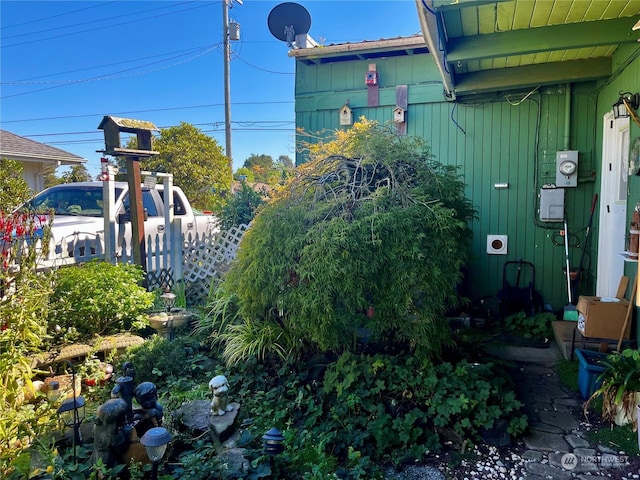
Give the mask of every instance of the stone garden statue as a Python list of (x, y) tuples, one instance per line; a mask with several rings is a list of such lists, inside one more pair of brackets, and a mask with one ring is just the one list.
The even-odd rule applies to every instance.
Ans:
[(229, 404), (229, 398), (228, 393), (229, 385), (226, 377), (222, 375), (219, 375), (212, 378), (209, 383), (209, 388), (212, 394), (211, 409), (211, 416), (221, 416), (233, 410), (233, 406)]
[(123, 457), (129, 446), (131, 431), (131, 427), (126, 424), (126, 417), (128, 409), (127, 402), (123, 399), (118, 398), (108, 400), (97, 409), (93, 432), (94, 439), (91, 463), (96, 464), (100, 459), (109, 468), (122, 463)]
[(143, 382), (135, 387), (134, 393), (136, 401), (143, 409), (136, 409), (134, 413), (134, 421), (142, 421), (147, 420), (151, 422), (153, 426), (161, 426), (163, 418), (163, 406), (158, 402), (157, 395), (157, 387), (151, 382)]

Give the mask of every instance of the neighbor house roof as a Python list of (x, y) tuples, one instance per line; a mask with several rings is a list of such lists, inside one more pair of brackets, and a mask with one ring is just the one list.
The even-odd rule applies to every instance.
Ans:
[(43, 162), (58, 162), (62, 165), (82, 164), (88, 161), (77, 155), (65, 151), (12, 133), (4, 130), (0, 130), (0, 157), (20, 161)]

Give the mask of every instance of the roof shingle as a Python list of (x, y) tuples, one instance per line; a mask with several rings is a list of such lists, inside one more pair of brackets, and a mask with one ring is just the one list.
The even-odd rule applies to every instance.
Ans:
[(4, 130), (0, 130), (0, 157), (18, 160), (55, 161), (59, 161), (63, 164), (76, 164), (85, 163), (87, 160), (79, 156), (54, 147), (19, 136)]

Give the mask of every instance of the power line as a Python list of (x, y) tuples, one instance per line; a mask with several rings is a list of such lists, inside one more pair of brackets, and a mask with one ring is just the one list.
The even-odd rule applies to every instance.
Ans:
[[(57, 141), (40, 142), (47, 145), (72, 145), (91, 144), (104, 142), (104, 137), (101, 137), (93, 139), (61, 140)], [(275, 128), (272, 127), (268, 128), (234, 128), (234, 132), (293, 132), (295, 128)], [(215, 129), (201, 130), (202, 133), (224, 133), (223, 124), (220, 129)], [(23, 135), (23, 137), (30, 137), (27, 135)]]
[[(138, 113), (145, 113), (165, 111), (184, 110), (191, 109), (204, 108), (219, 107), (224, 105), (224, 103), (218, 103), (216, 104), (209, 104), (185, 106), (151, 109), (127, 111), (113, 112), (110, 114), (117, 116)], [(27, 122), (43, 121), (54, 120), (89, 117), (101, 117), (106, 114), (103, 112), (97, 113), (72, 115), (34, 118), (10, 120), (2, 120), (0, 124), (18, 123)], [(273, 101), (251, 102), (234, 102), (234, 105), (261, 105), (274, 104), (278, 105), (285, 104), (293, 104), (294, 100), (288, 100), (286, 101)]]
[(237, 54), (236, 58), (251, 67), (268, 73), (283, 75), (295, 75), (295, 72), (278, 72), (270, 70), (265, 69), (252, 64), (248, 62), (242, 58), (238, 55)]
[[(119, 75), (119, 74), (147, 66), (152, 65), (173, 59), (171, 58), (133, 67), (110, 74), (78, 80), (71, 80), (63, 81), (64, 83), (25, 92), (17, 93), (0, 97), (0, 99), (10, 98), (39, 92), (56, 88), (59, 88), (80, 83), (84, 83), (96, 81), (110, 80), (134, 76), (142, 75), (162, 70), (173, 67), (177, 65), (183, 64), (208, 53), (218, 47), (214, 45), (187, 59), (172, 64), (146, 71), (131, 73), (127, 75)], [(172, 58), (180, 58), (185, 55), (179, 55)], [(53, 82), (45, 82), (49, 84)]]
[[(159, 57), (184, 53), (186, 54), (210, 47), (212, 45), (205, 45), (177, 51), (167, 52), (149, 56), (109, 63), (109, 64), (98, 65), (60, 72), (41, 75), (20, 80), (0, 82), (0, 84), (37, 84), (41, 82), (30, 82), (33, 80), (59, 75), (64, 75), (81, 71), (98, 69), (129, 63), (148, 60)], [(68, 80), (61, 80), (61, 82), (70, 81)]]
[(16, 27), (26, 25), (64, 16), (83, 11), (108, 5), (112, 3), (116, 3), (116, 1), (107, 2), (97, 5), (93, 5), (86, 7), (54, 15), (21, 23), (1, 27), (1, 29), (13, 28)]
[(6, 44), (1, 45), (0, 48), (6, 48), (46, 41), (68, 36), (91, 32), (104, 29), (116, 27), (133, 23), (137, 23), (141, 21), (163, 17), (174, 14), (192, 10), (209, 6), (208, 2), (203, 4), (169, 13), (161, 14), (123, 22), (118, 22), (117, 24), (94, 28), (75, 32), (71, 32), (35, 40), (30, 40), (6, 45)]
[[(237, 120), (239, 121), (232, 121), (232, 123), (248, 127), (260, 124), (272, 124), (276, 126), (282, 126), (291, 124), (295, 124), (295, 121), (283, 120), (259, 120), (243, 121)], [(95, 130), (91, 131), (75, 132), (42, 133), (25, 135), (21, 135), (26, 138), (30, 138), (54, 136), (71, 135), (96, 134)], [(204, 123), (196, 123), (191, 125), (195, 126), (212, 125), (217, 126), (217, 123), (224, 123), (222, 122), (206, 122)], [(170, 128), (172, 126), (161, 126), (160, 129)]]
[[(52, 27), (46, 29), (11, 35), (3, 35), (3, 40), (14, 38), (40, 34), (52, 31), (77, 27), (81, 26), (120, 18), (125, 17), (129, 17), (141, 13), (159, 10), (173, 7), (181, 4), (175, 4), (173, 5), (165, 6), (148, 10), (144, 10), (140, 12), (129, 13), (106, 18), (93, 20), (67, 25)], [(186, 2), (189, 3), (194, 3), (192, 2)]]

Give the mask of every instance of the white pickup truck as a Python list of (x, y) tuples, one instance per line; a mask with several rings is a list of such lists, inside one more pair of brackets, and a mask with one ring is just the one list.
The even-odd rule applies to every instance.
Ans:
[[(78, 244), (81, 244), (81, 255), (87, 255), (105, 251), (105, 240), (109, 235), (105, 230), (105, 225), (116, 230), (111, 234), (115, 242), (116, 256), (120, 256), (123, 245), (130, 246), (132, 237), (129, 204), (129, 190), (127, 182), (113, 182), (113, 205), (105, 211), (105, 187), (102, 181), (61, 184), (47, 188), (25, 203), (20, 209), (42, 211), (53, 210), (54, 214), (51, 230), (53, 252), (49, 255), (72, 257), (78, 253)], [(180, 220), (182, 234), (187, 237), (190, 232), (193, 237), (217, 230), (217, 219), (213, 215), (194, 211), (184, 193), (179, 187), (171, 186), (173, 194), (173, 218)], [(152, 187), (142, 186), (142, 200), (145, 217), (144, 228), (145, 238), (156, 238), (157, 234), (164, 234), (167, 215), (165, 208), (164, 185), (159, 184)], [(104, 218), (111, 215), (111, 220)]]

